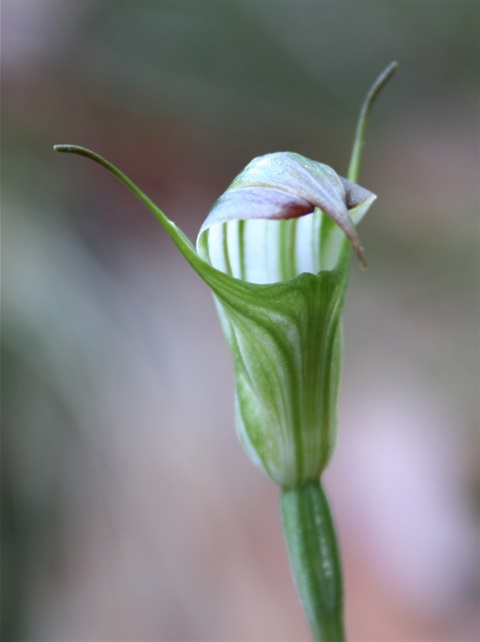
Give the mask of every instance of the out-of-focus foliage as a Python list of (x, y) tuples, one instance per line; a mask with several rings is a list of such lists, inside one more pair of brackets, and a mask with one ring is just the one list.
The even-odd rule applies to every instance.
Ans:
[(346, 315), (344, 382), (341, 392), (340, 443), (329, 482), (345, 552), (348, 626), (354, 639), (473, 639), (479, 579), (475, 572), (475, 490), (478, 486), (478, 61), (479, 3), (461, 0), (442, 2), (141, 2), (5, 0), (2, 4), (2, 202), (4, 254), (2, 347), (3, 353), (3, 577), (2, 640), (136, 639), (298, 639), (307, 635), (290, 580), (274, 504), (275, 490), (246, 464), (234, 435), (231, 367), (207, 289), (186, 269), (160, 228), (114, 180), (82, 160), (55, 156), (53, 143), (78, 143), (96, 149), (122, 167), (193, 239), (213, 202), (251, 157), (288, 149), (323, 162), (345, 174), (357, 109), (368, 85), (389, 60), (399, 59), (401, 70), (372, 113), (360, 182), (380, 196), (361, 232), (370, 266), (366, 274), (353, 268)]

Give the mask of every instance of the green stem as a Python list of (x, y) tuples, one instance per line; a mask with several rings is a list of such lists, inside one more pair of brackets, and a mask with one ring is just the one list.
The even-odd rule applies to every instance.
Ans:
[(288, 551), (291, 569), (304, 611), (309, 622), (314, 642), (346, 642), (343, 624), (343, 587), (340, 560), (334, 526), (328, 502), (320, 482), (311, 482), (296, 488), (282, 490), (281, 507), (284, 534)]
[(396, 71), (398, 67), (398, 63), (395, 60), (388, 65), (375, 81), (369, 90), (361, 109), (355, 133), (354, 144), (347, 176), (350, 181), (357, 182), (358, 178), (359, 168), (362, 150), (364, 142), (367, 120), (372, 107), (378, 95), (382, 89)]

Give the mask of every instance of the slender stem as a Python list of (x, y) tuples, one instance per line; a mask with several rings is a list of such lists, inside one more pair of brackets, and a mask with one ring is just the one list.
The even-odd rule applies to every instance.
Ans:
[(328, 502), (320, 482), (310, 482), (297, 488), (282, 490), (281, 507), (284, 534), (292, 572), (304, 611), (309, 622), (314, 642), (346, 642), (343, 623), (343, 587), (340, 560), (335, 530)]
[(379, 93), (396, 71), (398, 67), (398, 63), (395, 60), (388, 65), (375, 81), (371, 87), (365, 99), (360, 112), (355, 134), (354, 144), (347, 176), (350, 181), (357, 183), (362, 149), (364, 142), (367, 120), (372, 107)]

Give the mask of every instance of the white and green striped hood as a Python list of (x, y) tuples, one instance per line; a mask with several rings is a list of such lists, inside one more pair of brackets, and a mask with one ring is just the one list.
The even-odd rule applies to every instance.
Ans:
[(276, 482), (285, 487), (319, 477), (331, 457), (336, 436), (336, 406), (341, 354), (340, 322), (346, 285), (350, 243), (363, 264), (363, 251), (354, 226), (364, 215), (376, 197), (370, 192), (339, 176), (329, 167), (293, 153), (273, 153), (253, 160), (214, 205), (200, 231), (197, 241), (197, 252), (202, 259), (227, 277), (221, 285), (204, 276), (214, 291), (223, 327), (234, 357), (236, 388), (236, 418), (238, 434), (251, 460)]

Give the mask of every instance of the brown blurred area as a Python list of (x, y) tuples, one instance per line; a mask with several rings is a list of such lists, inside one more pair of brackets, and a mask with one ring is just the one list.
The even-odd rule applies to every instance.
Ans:
[(353, 262), (345, 316), (345, 353), (337, 453), (325, 477), (338, 523), (344, 563), (348, 640), (360, 642), (473, 642), (480, 640), (478, 280), (479, 148), (479, 10), (476, 1), (379, 2), (175, 2), (3, 0), (2, 7), (2, 204), (3, 226), (2, 420), (3, 428), (2, 503), (2, 638), (5, 642), (142, 641), (298, 642), (310, 639), (288, 570), (277, 507), (278, 490), (249, 464), (234, 434), (232, 366), (209, 292), (140, 203), (106, 172), (81, 158), (54, 155), (53, 143), (81, 144), (100, 152), (127, 173), (193, 240), (212, 203), (253, 156), (273, 151), (292, 150), (346, 171), (357, 111), (369, 84), (390, 59), (400, 60), (400, 71), (373, 110), (359, 181), (380, 196), (359, 230), (370, 262), (365, 273)]

